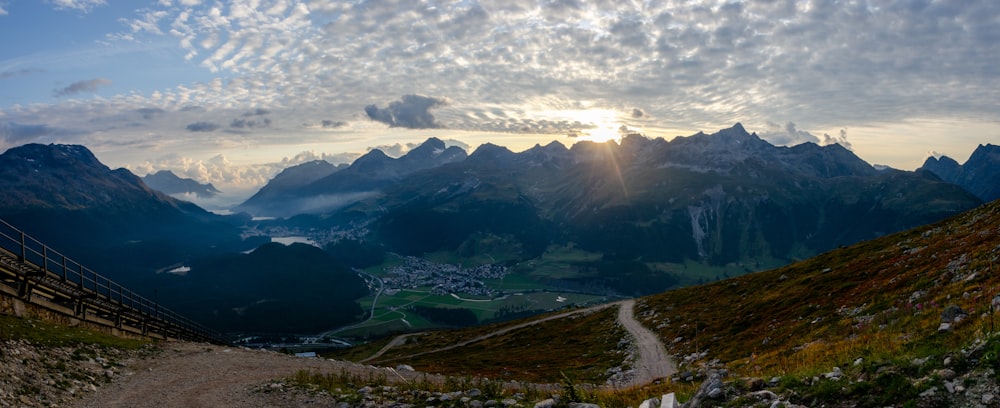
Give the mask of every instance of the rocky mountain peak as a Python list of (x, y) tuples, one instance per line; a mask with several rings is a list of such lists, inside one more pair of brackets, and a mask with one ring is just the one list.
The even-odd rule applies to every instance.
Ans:
[(984, 201), (992, 201), (1000, 198), (1000, 146), (988, 144), (979, 145), (966, 162), (961, 165), (946, 155), (938, 159), (930, 156), (920, 169), (929, 171), (945, 181), (962, 187)]

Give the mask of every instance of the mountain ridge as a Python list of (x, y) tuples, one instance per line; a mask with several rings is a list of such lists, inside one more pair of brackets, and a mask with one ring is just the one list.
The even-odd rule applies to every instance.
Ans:
[(965, 163), (960, 165), (957, 161), (947, 156), (936, 158), (934, 156), (928, 157), (920, 169), (935, 174), (943, 180), (963, 187), (984, 201), (992, 201), (1000, 198), (1000, 146), (989, 144), (984, 145), (980, 144)]

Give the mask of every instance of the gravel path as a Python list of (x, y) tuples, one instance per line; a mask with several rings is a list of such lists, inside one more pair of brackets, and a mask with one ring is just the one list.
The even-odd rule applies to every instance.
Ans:
[[(313, 358), (297, 358), (274, 352), (224, 347), (192, 343), (173, 342), (164, 344), (162, 353), (152, 358), (139, 360), (129, 365), (130, 373), (71, 405), (75, 407), (148, 407), (152, 408), (181, 407), (261, 407), (296, 406), (317, 403), (305, 393), (271, 393), (257, 391), (267, 388), (272, 381), (290, 377), (299, 370), (319, 370), (325, 373), (339, 373), (345, 369), (356, 375), (383, 375), (392, 382), (398, 374), (393, 371), (350, 363)], [(403, 372), (404, 377), (416, 374)]]
[[(324, 403), (305, 393), (280, 393), (260, 392), (271, 386), (273, 381), (291, 377), (299, 370), (314, 370), (326, 373), (338, 373), (344, 370), (359, 376), (383, 376), (393, 382), (400, 375), (417, 379), (425, 374), (403, 372), (346, 362), (311, 358), (297, 358), (274, 352), (182, 342), (169, 342), (162, 345), (162, 351), (153, 358), (137, 360), (128, 364), (128, 371), (111, 384), (101, 387), (69, 406), (76, 407), (130, 407), (141, 408), (254, 406), (259, 407), (289, 407)], [(641, 385), (673, 374), (676, 370), (658, 337), (635, 320), (633, 314), (634, 302), (630, 300), (617, 303), (620, 307), (618, 320), (634, 337), (639, 353), (636, 364), (636, 374), (632, 380), (632, 385)], [(456, 344), (437, 351), (441, 351), (468, 344), (528, 325), (614, 305), (609, 305), (569, 312), (526, 324), (513, 326), (485, 336)]]
[(632, 385), (640, 385), (649, 383), (657, 379), (671, 376), (677, 371), (664, 346), (658, 336), (640, 324), (634, 317), (634, 300), (627, 300), (620, 303), (618, 320), (623, 326), (634, 338), (639, 353), (636, 363), (636, 374), (632, 381)]

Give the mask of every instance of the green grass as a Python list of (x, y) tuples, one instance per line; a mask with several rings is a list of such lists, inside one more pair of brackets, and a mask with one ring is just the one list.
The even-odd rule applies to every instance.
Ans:
[(85, 345), (92, 345), (106, 347), (128, 349), (138, 349), (151, 343), (148, 341), (127, 339), (84, 328), (59, 325), (33, 318), (21, 318), (8, 315), (0, 315), (0, 340), (22, 340), (38, 346), (57, 347)]

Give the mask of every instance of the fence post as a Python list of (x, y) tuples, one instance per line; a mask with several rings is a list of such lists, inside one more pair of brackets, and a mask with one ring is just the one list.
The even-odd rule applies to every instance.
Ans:
[(19, 231), (20, 233), (20, 250), (19, 261), (23, 263), (26, 261), (26, 251), (25, 238), (25, 234), (23, 231)]

